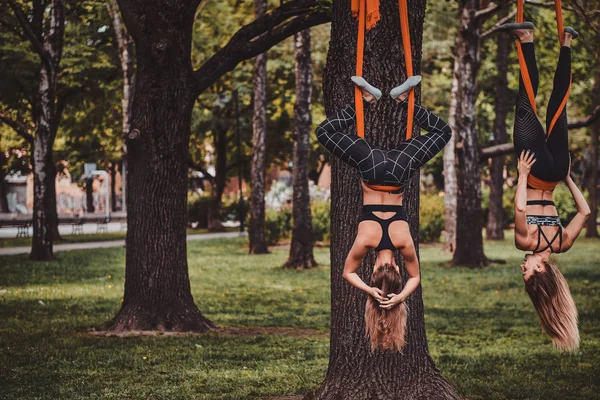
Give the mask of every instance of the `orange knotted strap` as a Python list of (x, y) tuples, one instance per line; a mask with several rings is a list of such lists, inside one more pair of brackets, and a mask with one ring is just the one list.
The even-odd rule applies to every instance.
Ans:
[[(409, 25), (407, 0), (398, 0), (399, 8), (400, 22), (401, 34), (403, 45), (407, 77), (413, 76), (413, 67)], [(414, 88), (410, 89), (408, 101), (407, 130), (406, 128), (406, 140), (411, 139), (413, 130), (414, 107), (415, 101)]]
[[(356, 56), (356, 71), (355, 75), (362, 77), (362, 73), (364, 49), (364, 44), (365, 28), (370, 29), (380, 20), (379, 7), (379, 0), (352, 0), (351, 9), (353, 15), (358, 18), (358, 34)], [(362, 94), (359, 88), (355, 86), (355, 101), (356, 119), (357, 135), (364, 138), (364, 112), (362, 98)]]
[[(517, 47), (519, 61), (521, 74), (524, 84), (529, 101), (533, 110), (536, 115), (537, 113), (537, 108), (535, 98), (535, 96), (530, 78), (529, 72), (526, 64), (522, 50), (520, 41), (517, 39), (516, 43)], [(524, 22), (524, 0), (517, 0), (517, 9), (516, 22)]]

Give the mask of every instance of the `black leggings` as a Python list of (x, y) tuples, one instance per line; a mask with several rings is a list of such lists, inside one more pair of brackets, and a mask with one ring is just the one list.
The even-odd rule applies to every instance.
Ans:
[[(569, 92), (571, 73), (571, 55), (570, 48), (563, 46), (560, 50), (559, 58), (554, 78), (554, 83), (546, 114), (546, 131), (542, 126), (530, 103), (522, 77), (520, 75), (519, 95), (516, 106), (514, 130), (514, 145), (517, 156), (524, 150), (530, 150), (535, 153), (536, 161), (532, 167), (531, 173), (534, 177), (547, 182), (557, 182), (563, 180), (567, 176), (570, 162), (568, 147), (568, 134), (566, 104), (561, 112), (548, 137), (545, 132), (549, 131), (551, 122)], [(533, 43), (522, 43), (521, 45), (534, 93), (537, 94), (539, 79)]]
[[(320, 143), (334, 155), (358, 170), (363, 181), (371, 184), (391, 186), (404, 186), (416, 171), (440, 151), (449, 141), (452, 133), (450, 127), (436, 115), (415, 103), (415, 111), (414, 116), (419, 126), (430, 133), (426, 135), (417, 136), (402, 142), (394, 149), (387, 151), (373, 147), (367, 140), (356, 135), (343, 132), (355, 122), (355, 110), (353, 106), (349, 105), (330, 116), (317, 127), (316, 134)], [(407, 102), (403, 101), (400, 105), (407, 108)], [(366, 110), (369, 104), (365, 102)]]

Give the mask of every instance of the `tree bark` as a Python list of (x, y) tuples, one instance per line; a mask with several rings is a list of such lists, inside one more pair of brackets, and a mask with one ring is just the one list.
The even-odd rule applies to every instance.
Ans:
[[(452, 388), (442, 377), (428, 353), (421, 288), (417, 289), (407, 300), (408, 308), (407, 344), (403, 353), (379, 352), (370, 353), (369, 341), (365, 336), (364, 315), (366, 295), (345, 282), (342, 277), (344, 262), (355, 237), (362, 203), (360, 183), (356, 171), (334, 157), (332, 164), (331, 308), (331, 337), (329, 367), (323, 385), (305, 398), (354, 400), (391, 399), (458, 399), (457, 395)], [(354, 89), (349, 77), (355, 74), (356, 21), (351, 15), (348, 2), (334, 1), (333, 8), (331, 38), (324, 78), (325, 107), (328, 114), (354, 101)], [(381, 18), (376, 27), (366, 33), (365, 64), (365, 79), (375, 86), (386, 90), (406, 79), (400, 35), (397, 2), (381, 2)], [(403, 140), (407, 113), (385, 95), (376, 106), (366, 114), (366, 136), (376, 146), (389, 150)], [(419, 74), (425, 4), (424, 0), (410, 2), (410, 27), (415, 74)], [(418, 173), (408, 185), (404, 198), (411, 232), (418, 250), (419, 182)], [(367, 281), (373, 269), (375, 259), (372, 251), (358, 271), (363, 280)]]
[(126, 137), (131, 129), (131, 113), (135, 84), (135, 75), (134, 42), (126, 28), (123, 24), (119, 12), (118, 4), (116, 0), (107, 0), (107, 7), (111, 18), (117, 41), (123, 77), (123, 92), (122, 105), (123, 131), (122, 133), (123, 143), (121, 151), (122, 157), (121, 167), (122, 189), (122, 211), (127, 211), (125, 195), (126, 197), (127, 156)]
[[(497, 75), (495, 81), (495, 89), (494, 104), (495, 108), (494, 133), (493, 145), (500, 145), (506, 143), (506, 119), (509, 111), (507, 75), (508, 67), (508, 59), (511, 43), (509, 35), (501, 34), (497, 36), (497, 56), (496, 61)], [(505, 162), (505, 157), (494, 157), (491, 162), (490, 169), (490, 194), (488, 216), (488, 220), (486, 230), (486, 236), (488, 240), (504, 240), (503, 192), (504, 179), (503, 174)]]
[(308, 165), (310, 153), (309, 141), (312, 123), (311, 113), (312, 71), (310, 40), (310, 30), (307, 29), (296, 34), (294, 38), (296, 101), (294, 106), (295, 140), (293, 154), (293, 201), (292, 205), (293, 218), (292, 237), (289, 257), (284, 268), (307, 269), (317, 266), (313, 253), (312, 220), (310, 202), (308, 171)]
[(455, 55), (450, 118), (449, 123), (454, 133), (455, 138), (454, 149), (447, 147), (447, 151), (454, 151), (454, 162), (456, 174), (457, 190), (456, 214), (455, 247), (452, 263), (455, 265), (482, 266), (488, 263), (483, 251), (482, 218), (479, 164), (478, 139), (475, 127), (476, 105), (476, 79), (480, 64), (479, 53), (479, 37), (483, 18), (476, 16), (480, 8), (480, 0), (464, 0), (459, 3), (458, 18), (458, 33), (455, 45)]
[(86, 199), (86, 212), (89, 213), (94, 213), (95, 211), (93, 195), (93, 185), (94, 179), (95, 178), (91, 177), (85, 179)]
[(128, 29), (134, 38), (137, 51), (137, 74), (130, 132), (127, 139), (128, 159), (128, 183), (127, 200), (128, 218), (125, 291), (121, 309), (113, 319), (110, 329), (116, 331), (157, 329), (162, 330), (204, 332), (216, 326), (204, 317), (195, 304), (190, 289), (186, 250), (187, 156), (188, 152), (192, 109), (197, 93), (192, 89), (194, 80), (190, 57), (194, 11), (198, 2), (187, 0), (170, 1), (168, 6), (159, 1), (151, 2), (140, 0), (119, 0), (119, 5)]
[[(266, 66), (267, 61), (266, 53), (258, 55), (255, 59), (254, 70), (254, 100), (252, 152), (251, 169), (251, 220), (249, 226), (249, 250), (250, 254), (263, 254), (268, 252), (265, 237), (265, 192), (266, 148)], [(255, 11), (256, 19), (263, 17), (266, 13), (267, 4), (266, 0), (255, 0)]]
[(191, 63), (191, 47), (194, 16), (200, 0), (117, 0), (124, 22), (135, 43), (137, 68), (132, 109), (131, 130), (127, 133), (128, 165), (127, 176), (128, 180), (127, 193), (128, 219), (125, 291), (121, 309), (110, 323), (109, 329), (120, 331), (146, 329), (204, 332), (216, 326), (199, 312), (191, 294), (186, 255), (187, 164), (192, 108), (197, 97), (221, 76), (231, 70), (240, 62), (257, 55), (286, 38), (303, 29), (326, 22), (328, 17), (317, 2), (310, 0), (291, 0), (263, 18), (240, 28), (226, 45), (194, 72)]
[[(10, 1), (10, 5), (24, 33), (40, 58), (40, 67), (38, 88), (32, 109), (33, 120), (35, 125), (35, 135), (33, 139), (31, 160), (34, 177), (34, 187), (33, 234), (30, 260), (54, 260), (53, 247), (53, 242), (59, 238), (55, 188), (56, 170), (53, 159), (52, 150), (60, 118), (60, 112), (57, 112), (56, 99), (57, 78), (63, 49), (64, 37), (65, 13), (63, 0), (54, 0), (45, 5), (40, 2), (34, 2), (31, 12), (33, 17), (29, 18), (14, 1)], [(44, 19), (45, 11), (48, 11), (48, 16)]]
[[(591, 213), (587, 223), (586, 237), (591, 237), (596, 238), (599, 236), (597, 226), (598, 200), (598, 138), (600, 134), (600, 120), (596, 120), (591, 127), (590, 132), (591, 137), (590, 150), (591, 165), (590, 166), (590, 178), (588, 182), (589, 186), (588, 187)], [(593, 103), (600, 104), (600, 51), (596, 46), (595, 57), (597, 66), (594, 81), (593, 93), (596, 101)], [(596, 40), (597, 44), (600, 40)]]

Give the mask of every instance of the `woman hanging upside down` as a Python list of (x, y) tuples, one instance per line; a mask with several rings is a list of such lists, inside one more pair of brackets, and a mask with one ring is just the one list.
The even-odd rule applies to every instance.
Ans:
[[(318, 140), (334, 155), (358, 170), (362, 178), (363, 200), (363, 209), (356, 238), (345, 263), (343, 277), (352, 285), (369, 295), (365, 312), (366, 328), (371, 340), (371, 350), (378, 349), (400, 351), (405, 345), (406, 310), (405, 300), (420, 284), (419, 265), (402, 202), (404, 186), (419, 168), (427, 162), (447, 144), (451, 137), (451, 128), (436, 115), (416, 104), (414, 118), (422, 128), (431, 132), (427, 135), (417, 136), (401, 143), (396, 148), (387, 151), (376, 148), (362, 137), (344, 132), (355, 122), (355, 110), (351, 104), (322, 121), (316, 131)], [(356, 273), (365, 255), (371, 247), (377, 251), (377, 258), (369, 286)], [(361, 89), (366, 110), (381, 98), (381, 91), (370, 85), (361, 77), (352, 77), (353, 82)], [(402, 107), (407, 108), (407, 98), (410, 90), (420, 82), (421, 76), (413, 76), (401, 85), (393, 89), (390, 94)], [(395, 249), (400, 251), (409, 277), (403, 289), (399, 268), (394, 261)]]
[[(526, 290), (535, 306), (542, 327), (548, 333), (559, 350), (573, 351), (579, 347), (578, 317), (577, 311), (565, 278), (550, 258), (551, 254), (569, 251), (580, 233), (590, 213), (590, 209), (581, 192), (570, 177), (570, 158), (568, 150), (568, 135), (566, 103), (569, 94), (571, 75), (571, 40), (579, 35), (573, 28), (567, 27), (564, 31), (564, 38), (555, 74), (553, 90), (549, 102), (546, 118), (546, 133), (539, 120), (534, 109), (539, 80), (534, 51), (533, 26), (531, 22), (503, 25), (499, 30), (510, 31), (519, 41), (524, 61), (521, 72), (514, 128), (514, 145), (518, 160), (519, 177), (515, 199), (515, 244), (518, 249), (533, 252), (525, 256), (521, 267)], [(563, 179), (572, 194), (578, 210), (577, 214), (566, 227), (562, 226), (552, 199), (554, 187)], [(527, 94), (527, 85), (532, 89), (533, 97)]]

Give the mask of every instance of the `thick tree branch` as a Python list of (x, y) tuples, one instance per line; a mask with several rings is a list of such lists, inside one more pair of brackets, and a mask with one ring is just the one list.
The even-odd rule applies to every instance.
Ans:
[[(479, 161), (484, 162), (489, 158), (500, 156), (504, 156), (510, 154), (514, 151), (514, 145), (511, 143), (504, 143), (506, 144), (495, 145), (480, 149), (479, 154)], [(594, 122), (600, 119), (600, 105), (598, 105), (593, 111), (590, 115), (582, 119), (572, 121), (568, 123), (568, 129), (574, 129), (591, 126)]]
[(487, 8), (479, 10), (475, 12), (475, 18), (488, 18), (498, 11), (503, 7), (507, 5), (505, 4), (496, 4), (492, 2)]
[(236, 65), (242, 61), (249, 59), (263, 53), (286, 38), (302, 30), (330, 21), (330, 11), (321, 5), (318, 0), (292, 0), (282, 5), (263, 17), (243, 27), (236, 32), (227, 44), (202, 65), (194, 74), (196, 79), (196, 93), (201, 93), (224, 74), (234, 69)]
[(517, 11), (515, 8), (510, 14), (504, 17), (497, 21), (497, 23), (491, 28), (484, 32), (480, 35), (480, 39), (484, 39), (494, 32), (498, 27), (510, 20), (516, 15)]
[(495, 145), (480, 149), (479, 154), (479, 162), (485, 162), (489, 158), (497, 157), (500, 156), (504, 156), (510, 154), (514, 151), (514, 145), (511, 143), (507, 143), (503, 144)]
[[(528, 4), (534, 6), (541, 7), (554, 8), (555, 6), (555, 1), (541, 2), (526, 0), (526, 5)], [(575, 11), (572, 7), (564, 6), (563, 4), (562, 9), (564, 10)]]
[(44, 50), (43, 45), (38, 36), (34, 31), (34, 29), (28, 20), (27, 17), (20, 7), (16, 4), (14, 0), (8, 0), (9, 4), (13, 11), (19, 23), (23, 29), (25, 35), (32, 45), (34, 49), (38, 54), (48, 70), (48, 71), (52, 71), (51, 63), (49, 57), (48, 53)]
[(29, 132), (29, 130), (26, 124), (13, 120), (9, 115), (5, 113), (0, 111), (0, 121), (13, 129), (18, 135), (22, 137), (31, 144), (33, 144), (34, 138)]
[(573, 129), (591, 126), (594, 122), (600, 119), (600, 105), (597, 105), (590, 115), (582, 119), (571, 121), (567, 124), (569, 129)]

